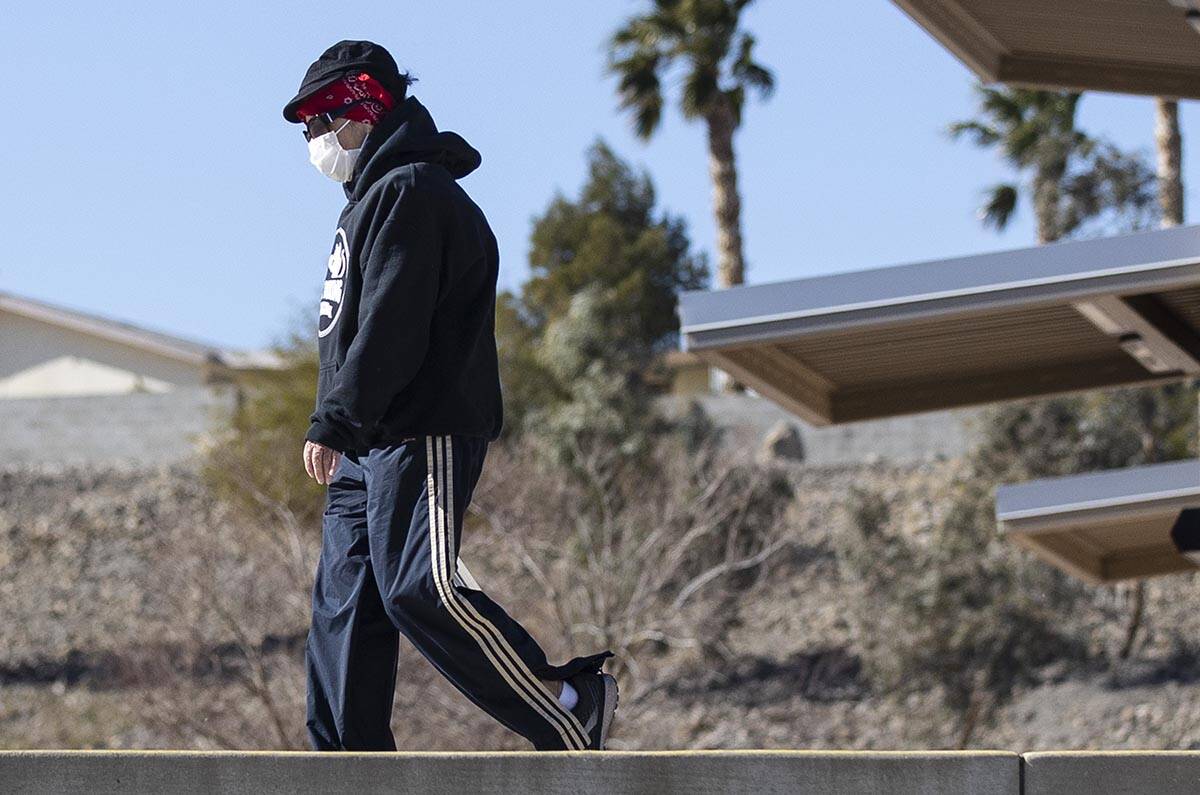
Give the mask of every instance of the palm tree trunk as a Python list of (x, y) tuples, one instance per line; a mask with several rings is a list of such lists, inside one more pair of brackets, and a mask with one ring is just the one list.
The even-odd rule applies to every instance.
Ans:
[[(1160, 404), (1150, 392), (1142, 392), (1137, 399), (1138, 420), (1141, 427), (1141, 461), (1137, 463), (1148, 464), (1159, 463), (1163, 458), (1157, 445), (1156, 421)], [(1134, 584), (1131, 596), (1132, 605), (1123, 642), (1117, 655), (1122, 660), (1128, 659), (1133, 650), (1145, 617), (1145, 580), (1141, 579)]]
[(1158, 169), (1159, 202), (1162, 214), (1161, 223), (1164, 228), (1184, 224), (1184, 197), (1181, 165), (1182, 157), (1182, 143), (1177, 100), (1161, 97), (1156, 97), (1156, 121), (1155, 138), (1158, 157)]
[[(723, 288), (744, 283), (745, 266), (740, 225), (740, 200), (732, 138), (735, 127), (732, 110), (724, 100), (706, 115), (708, 138), (710, 176), (713, 184), (713, 201), (717, 235), (718, 267), (718, 284)], [(742, 393), (745, 386), (719, 370), (716, 380), (718, 392)]]
[[(1167, 228), (1182, 225), (1184, 221), (1184, 199), (1182, 173), (1182, 143), (1177, 100), (1163, 97), (1155, 97), (1156, 116), (1155, 139), (1157, 154), (1158, 197), (1161, 213), (1161, 226)], [(1126, 627), (1125, 638), (1118, 653), (1119, 659), (1127, 659), (1132, 652), (1144, 619), (1145, 609), (1145, 580), (1139, 580), (1133, 588), (1131, 613)], [(1155, 463), (1160, 459), (1154, 442), (1153, 425), (1156, 410), (1154, 402), (1149, 402), (1143, 409), (1141, 418), (1143, 427), (1143, 462)]]
[(745, 268), (740, 223), (740, 201), (733, 145), (734, 121), (732, 110), (726, 101), (720, 101), (706, 116), (707, 124), (710, 174), (713, 185), (713, 197), (717, 234), (718, 266), (718, 279), (720, 288), (743, 284)]
[(1055, 242), (1062, 236), (1059, 221), (1060, 205), (1060, 182), (1061, 174), (1054, 174), (1048, 169), (1040, 169), (1034, 178), (1033, 199), (1037, 228), (1038, 245)]
[(1145, 607), (1145, 580), (1137, 580), (1132, 593), (1132, 607), (1130, 617), (1127, 623), (1124, 640), (1118, 654), (1119, 659), (1123, 660), (1128, 659), (1132, 652), (1143, 620)]

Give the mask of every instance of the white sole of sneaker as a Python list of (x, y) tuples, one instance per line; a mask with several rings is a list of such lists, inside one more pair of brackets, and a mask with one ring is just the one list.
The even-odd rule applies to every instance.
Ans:
[(604, 686), (604, 704), (601, 721), (600, 742), (600, 750), (605, 750), (609, 731), (619, 700), (619, 695), (616, 681), (614, 677), (604, 672), (602, 679)]

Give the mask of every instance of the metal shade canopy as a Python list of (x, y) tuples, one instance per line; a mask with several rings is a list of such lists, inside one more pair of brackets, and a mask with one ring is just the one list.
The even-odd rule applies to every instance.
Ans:
[(894, 0), (897, 5), (986, 82), (1195, 98), (1200, 97), (1200, 35), (1192, 26), (1200, 23), (1191, 0)]
[(1183, 227), (1100, 239), (1060, 243), (1018, 250), (713, 291), (689, 291), (680, 296), (682, 346), (813, 424), (824, 425), (1106, 387), (1164, 382), (1200, 374), (1200, 227)]
[(1200, 461), (1185, 461), (1049, 479), (999, 487), (996, 494), (996, 518), (1003, 532), (1050, 563), (1091, 583), (1105, 583), (1198, 569), (1187, 553), (1195, 549), (1200, 527), (1200, 477)]

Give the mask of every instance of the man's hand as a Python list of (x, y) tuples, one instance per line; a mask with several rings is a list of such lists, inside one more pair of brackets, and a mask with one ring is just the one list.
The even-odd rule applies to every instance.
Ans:
[(342, 453), (315, 442), (306, 440), (303, 453), (305, 466), (308, 475), (323, 485), (327, 485), (332, 479), (341, 457)]

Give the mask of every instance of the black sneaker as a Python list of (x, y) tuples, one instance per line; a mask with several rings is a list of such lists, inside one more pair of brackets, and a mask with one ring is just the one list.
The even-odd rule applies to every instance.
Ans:
[(589, 750), (605, 750), (608, 734), (619, 699), (617, 683), (613, 676), (602, 673), (582, 673), (567, 680), (578, 694), (578, 701), (571, 711), (579, 720), (589, 737)]

